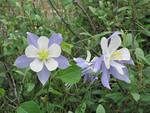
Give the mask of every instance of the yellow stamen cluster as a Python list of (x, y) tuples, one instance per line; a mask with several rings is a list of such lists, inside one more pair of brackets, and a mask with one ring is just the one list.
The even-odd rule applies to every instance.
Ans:
[(48, 50), (42, 49), (44, 50), (40, 50), (38, 54), (39, 58), (39, 59), (43, 61), (48, 59), (49, 54)]
[(111, 55), (111, 59), (116, 60), (120, 60), (122, 57), (122, 53), (120, 51), (116, 51), (112, 53), (114, 54)]

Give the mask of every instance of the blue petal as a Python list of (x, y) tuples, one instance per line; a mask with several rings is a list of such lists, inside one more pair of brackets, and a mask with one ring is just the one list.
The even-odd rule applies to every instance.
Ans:
[(102, 57), (98, 57), (92, 62), (93, 66), (93, 71), (96, 72), (100, 71), (101, 66), (102, 62)]
[(61, 55), (62, 56), (60, 56), (54, 59), (58, 62), (58, 66), (60, 69), (64, 69), (68, 67), (69, 66), (69, 62), (67, 58)]
[(83, 72), (84, 82), (87, 82), (92, 83), (99, 78), (95, 75), (94, 76), (92, 70), (88, 70)]
[(102, 68), (102, 74), (101, 81), (104, 87), (109, 88), (107, 89), (111, 89), (109, 84), (110, 76), (110, 75), (107, 69), (103, 63)]
[(115, 31), (112, 35), (107, 38), (109, 39), (114, 38), (119, 36), (117, 35), (123, 34), (121, 32), (117, 31)]
[(63, 40), (62, 35), (58, 33), (59, 34), (52, 34), (52, 35), (49, 39), (49, 46), (55, 43), (59, 45), (60, 45)]
[(46, 85), (45, 84), (48, 80), (50, 76), (50, 71), (44, 66), (42, 70), (41, 71), (37, 73), (38, 77), (38, 78), (42, 84), (42, 85)]
[(120, 61), (120, 63), (127, 64), (135, 65), (133, 59), (132, 61), (132, 57), (131, 59), (127, 61), (122, 61), (124, 60)]
[(110, 70), (110, 72), (114, 77), (118, 79), (126, 82), (128, 83), (132, 82), (129, 80), (128, 74), (128, 70), (125, 66), (125, 68), (123, 68), (124, 74), (122, 75), (113, 67), (111, 65)]
[(83, 69), (87, 67), (88, 67), (88, 65), (87, 61), (82, 58), (74, 58), (74, 60), (77, 64), (77, 65)]
[(28, 32), (27, 33), (27, 40), (29, 45), (34, 45), (37, 49), (38, 47), (37, 41), (39, 37), (36, 35), (32, 33)]
[(34, 60), (31, 58), (29, 58), (25, 55), (21, 55), (23, 56), (20, 56), (16, 59), (15, 64), (18, 68), (24, 68), (29, 67), (30, 63)]

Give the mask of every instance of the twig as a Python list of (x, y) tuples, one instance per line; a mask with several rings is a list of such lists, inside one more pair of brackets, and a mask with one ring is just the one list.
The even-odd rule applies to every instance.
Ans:
[(11, 84), (13, 88), (14, 94), (17, 100), (17, 105), (19, 105), (20, 101), (19, 103), (19, 99), (18, 96), (15, 82), (13, 76), (11, 75), (7, 66), (5, 63), (3, 63), (6, 70), (7, 75), (11, 82)]
[(74, 33), (70, 26), (59, 13), (60, 12), (56, 9), (51, 0), (49, 0), (49, 2), (52, 7), (56, 12), (58, 16), (59, 16), (62, 21), (66, 26), (71, 33), (77, 37), (79, 37), (75, 34), (77, 33)]
[(135, 42), (136, 28), (136, 11), (135, 13), (136, 9), (136, 5), (135, 0), (131, 0), (131, 26), (132, 40), (132, 49), (136, 48), (135, 47)]
[(126, 94), (126, 92), (119, 83), (117, 80), (117, 86), (118, 84), (119, 88), (123, 94)]
[(86, 16), (94, 32), (96, 31), (95, 27), (90, 17), (84, 8), (80, 3), (80, 2), (77, 1), (75, 2), (76, 4)]
[[(51, 0), (49, 0), (49, 2), (52, 7), (56, 12), (59, 17), (60, 17), (62, 21), (66, 26), (69, 31), (77, 38), (80, 39), (76, 33), (74, 33), (70, 26), (59, 13), (59, 12), (53, 4)], [(91, 49), (94, 54), (98, 56), (100, 55), (96, 53), (98, 52), (95, 52), (95, 51), (96, 50)], [(84, 42), (82, 43), (86, 46), (88, 45)]]

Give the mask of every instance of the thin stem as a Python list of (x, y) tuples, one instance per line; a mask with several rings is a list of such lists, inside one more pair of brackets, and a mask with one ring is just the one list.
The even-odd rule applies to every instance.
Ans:
[(16, 84), (14, 79), (12, 75), (11, 75), (7, 66), (5, 63), (3, 63), (6, 70), (6, 72), (8, 76), (9, 80), (10, 79), (12, 87), (13, 87), (14, 94), (17, 100), (17, 104), (18, 106), (20, 102), (19, 101), (19, 100), (17, 92)]
[[(70, 26), (59, 13), (59, 12), (53, 4), (51, 0), (49, 0), (49, 2), (52, 7), (56, 12), (59, 17), (60, 17), (62, 21), (66, 26), (69, 31), (78, 39), (80, 39), (76, 33), (74, 32), (73, 31)], [(94, 54), (98, 56), (100, 55), (98, 54), (97, 53), (95, 50), (91, 49)], [(83, 41), (84, 46), (86, 46), (88, 45), (84, 42)]]
[(78, 37), (73, 31), (70, 26), (59, 13), (59, 12), (53, 4), (51, 0), (49, 0), (49, 2), (52, 7), (56, 12), (58, 16), (59, 16), (62, 21), (66, 26), (71, 33), (77, 37)]
[(131, 3), (131, 26), (132, 40), (132, 47), (134, 50), (135, 46), (135, 42), (136, 30), (136, 4), (135, 0), (131, 0), (130, 5)]
[(117, 80), (117, 84), (119, 88), (123, 94), (126, 94), (126, 92), (122, 87), (118, 81)]
[(80, 3), (81, 2), (75, 2), (76, 4), (86, 16), (94, 32), (96, 31), (95, 27), (92, 21), (92, 20), (84, 8)]

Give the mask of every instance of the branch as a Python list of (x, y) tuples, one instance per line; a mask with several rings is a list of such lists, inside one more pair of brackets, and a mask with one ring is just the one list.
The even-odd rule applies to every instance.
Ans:
[[(59, 17), (60, 17), (62, 21), (66, 26), (69, 31), (77, 38), (80, 40), (80, 39), (76, 33), (74, 33), (70, 26), (59, 13), (59, 12), (53, 4), (51, 0), (49, 0), (49, 2), (52, 7), (56, 12)], [(98, 54), (96, 54), (98, 53), (94, 51), (96, 50), (91, 49), (94, 54), (98, 56), (100, 55)], [(82, 43), (86, 46), (88, 45), (84, 42)]]
[(132, 49), (136, 48), (135, 47), (135, 42), (136, 28), (136, 4), (135, 0), (131, 0), (131, 4), (130, 2), (131, 6), (131, 26), (132, 40)]
[(3, 63), (8, 77), (10, 79), (12, 87), (13, 87), (14, 94), (17, 100), (17, 105), (19, 105), (20, 101), (19, 103), (19, 98), (18, 97), (16, 85), (13, 77), (10, 73), (8, 68), (6, 64), (4, 63)]
[(86, 16), (94, 32), (96, 31), (95, 27), (90, 17), (84, 8), (80, 3), (79, 1), (75, 1), (76, 4)]
[(60, 12), (56, 9), (51, 0), (49, 0), (49, 2), (52, 7), (56, 12), (58, 16), (59, 16), (62, 21), (66, 26), (71, 33), (77, 37), (78, 37), (73, 31), (70, 26), (59, 13)]

